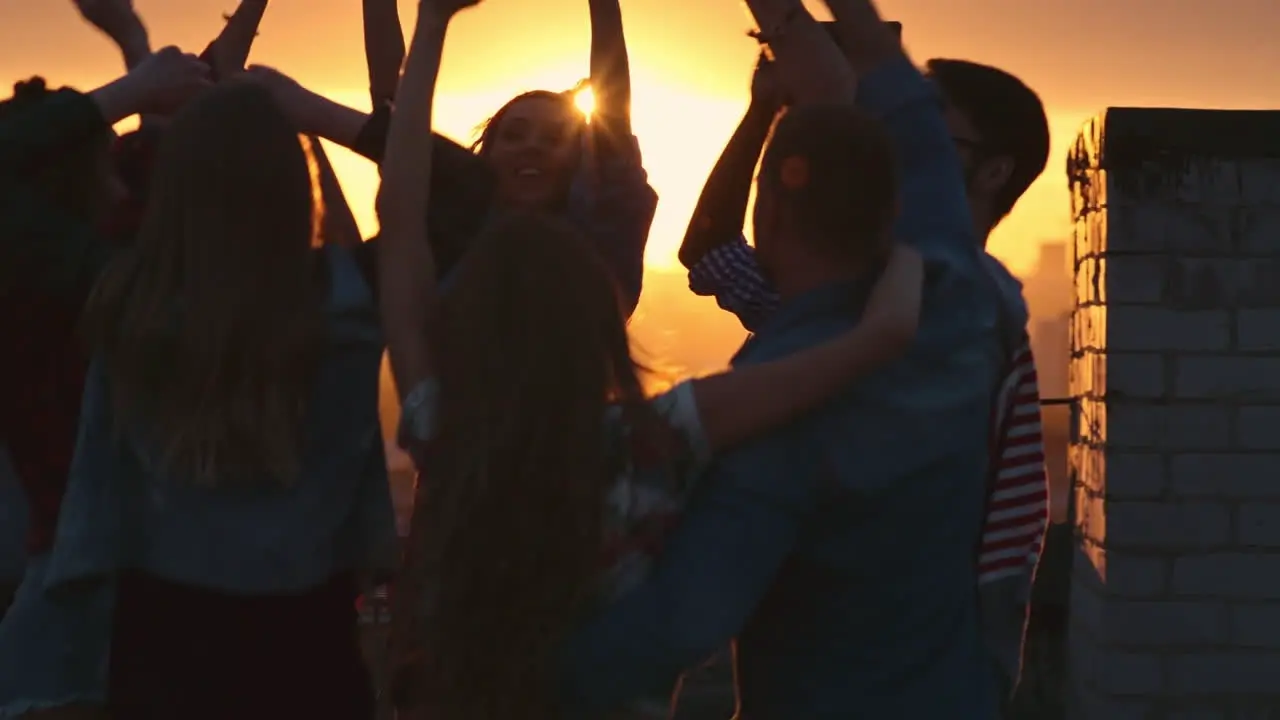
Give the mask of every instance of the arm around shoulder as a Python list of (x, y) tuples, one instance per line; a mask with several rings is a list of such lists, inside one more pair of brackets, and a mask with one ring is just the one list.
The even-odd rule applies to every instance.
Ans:
[(928, 258), (977, 269), (979, 247), (968, 202), (961, 163), (943, 114), (943, 101), (937, 90), (902, 52), (897, 52), (876, 66), (860, 79), (857, 95), (857, 106), (882, 119), (898, 159), (900, 211), (894, 229), (894, 237), (913, 246)]
[(670, 690), (679, 675), (723, 648), (742, 628), (771, 585), (817, 501), (816, 473), (797, 467), (797, 459), (812, 455), (797, 446), (799, 426), (726, 455), (717, 463), (666, 546), (651, 576), (633, 591), (573, 633), (565, 649), (562, 681), (567, 705), (576, 711), (605, 713), (643, 695)]

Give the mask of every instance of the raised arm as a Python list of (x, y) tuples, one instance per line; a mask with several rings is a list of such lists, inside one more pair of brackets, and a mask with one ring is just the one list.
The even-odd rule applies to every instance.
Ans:
[(883, 21), (878, 11), (870, 0), (825, 0), (836, 21), (836, 33), (847, 61), (858, 76), (863, 76), (887, 62), (906, 56), (896, 31)]
[(669, 693), (680, 674), (711, 657), (739, 633), (770, 585), (801, 533), (814, 506), (816, 481), (815, 454), (801, 436), (798, 427), (723, 456), (666, 544), (651, 575), (636, 588), (569, 635), (563, 656), (561, 693), (569, 717), (604, 717), (640, 697)]
[(147, 30), (141, 19), (134, 10), (132, 0), (73, 0), (82, 17), (100, 30), (116, 44), (121, 51), (127, 68), (131, 70), (143, 62), (152, 53)]
[(855, 381), (860, 380), (904, 354), (915, 337), (921, 309), (925, 268), (918, 252), (897, 245), (882, 276), (873, 289), (859, 324), (852, 330), (826, 342), (770, 362), (744, 366), (693, 381), (703, 433), (712, 452), (722, 450), (791, 421), (815, 408)]
[(222, 31), (210, 46), (211, 59), (217, 76), (221, 78), (229, 78), (243, 70), (246, 64), (268, 4), (268, 0), (242, 0), (232, 15), (226, 17), (226, 23)]
[(364, 45), (370, 84), (371, 98), (375, 109), (394, 101), (406, 50), (396, 0), (363, 0)]
[(630, 111), (631, 99), (631, 81), (628, 55), (619, 0), (588, 0), (591, 25), (591, 46), (590, 69), (591, 86), (596, 102), (594, 121), (599, 123), (596, 136), (605, 152), (628, 152), (632, 148)]
[(745, 0), (759, 27), (759, 39), (766, 44), (777, 65), (780, 81), (795, 104), (851, 101), (856, 84), (856, 77), (831, 36), (806, 10), (801, 0)]
[(916, 247), (927, 258), (976, 267), (979, 247), (965, 191), (962, 167), (942, 112), (942, 104), (936, 88), (911, 63), (894, 31), (883, 23), (871, 0), (828, 0), (848, 62), (858, 74), (857, 106), (881, 118), (894, 146), (899, 168), (899, 199), (901, 206), (893, 236)]
[(304, 134), (315, 135), (348, 148), (353, 148), (371, 116), (365, 113), (342, 105), (304, 87), (289, 77), (271, 68), (260, 66), (253, 66), (248, 69), (248, 78), (264, 87), (270, 92), (293, 123)]
[(745, 114), (710, 173), (697, 202), (679, 252), (679, 259), (686, 268), (693, 269), (713, 248), (738, 241), (742, 234), (754, 172), (774, 118), (783, 104), (774, 77), (774, 66), (762, 53), (753, 76), (750, 102)]
[(427, 334), (438, 304), (436, 266), (427, 230), (426, 211), (430, 190), (433, 139), (430, 132), (435, 90), (448, 22), (457, 11), (475, 4), (477, 0), (422, 0), (388, 135), (387, 154), (383, 164), (383, 180), (376, 203), (382, 231), (378, 255), (379, 303), (394, 377), (402, 397), (431, 377), (434, 366), (430, 356)]

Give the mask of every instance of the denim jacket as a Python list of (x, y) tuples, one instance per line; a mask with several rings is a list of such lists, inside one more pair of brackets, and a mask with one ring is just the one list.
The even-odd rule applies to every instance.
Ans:
[(397, 550), (394, 519), (378, 413), (378, 384), (383, 345), (371, 294), (347, 249), (325, 248), (332, 283), (327, 307), (331, 346), (318, 369), (305, 425), (300, 475), (290, 486), (200, 487), (178, 478), (159, 478), (149, 471), (148, 450), (128, 432), (116, 433), (107, 377), (100, 362), (92, 363), (86, 384), (78, 443), (46, 582), (49, 587), (110, 575), (124, 569), (138, 569), (171, 581), (233, 594), (262, 595), (300, 592), (320, 585), (344, 570), (389, 573), (395, 566)]

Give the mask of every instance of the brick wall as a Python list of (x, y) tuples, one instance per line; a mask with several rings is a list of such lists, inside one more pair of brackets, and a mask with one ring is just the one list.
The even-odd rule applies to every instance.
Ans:
[(1075, 306), (1071, 325), (1070, 393), (1077, 401), (1070, 452), (1076, 531), (1070, 607), (1069, 718), (1084, 720), (1192, 718), (1244, 720), (1280, 717), (1280, 112), (1111, 109), (1086, 126), (1068, 160), (1074, 227)]

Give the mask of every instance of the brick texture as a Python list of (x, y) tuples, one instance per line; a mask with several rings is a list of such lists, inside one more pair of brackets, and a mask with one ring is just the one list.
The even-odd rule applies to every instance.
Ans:
[(1280, 112), (1110, 109), (1084, 127), (1066, 164), (1072, 197), (1075, 300), (1071, 321), (1070, 392), (1076, 404), (1069, 454), (1076, 530), (1069, 610), (1068, 716), (1073, 720), (1280, 719), (1280, 499)]

